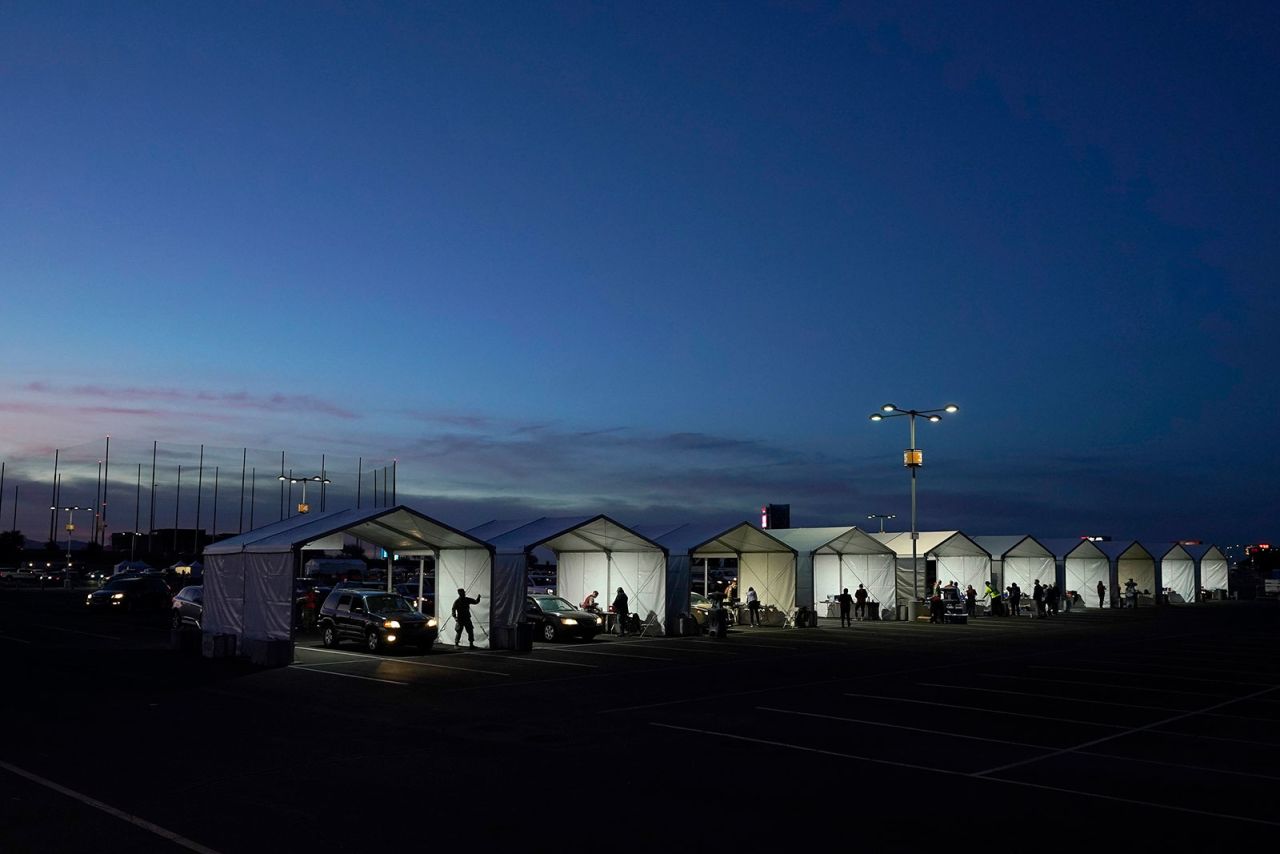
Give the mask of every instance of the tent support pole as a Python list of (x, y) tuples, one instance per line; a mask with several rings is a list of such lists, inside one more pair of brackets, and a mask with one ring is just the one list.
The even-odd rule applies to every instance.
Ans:
[(419, 562), (418, 585), (418, 606), (419, 612), (425, 614), (423, 602), (425, 567), (425, 555), (419, 555)]

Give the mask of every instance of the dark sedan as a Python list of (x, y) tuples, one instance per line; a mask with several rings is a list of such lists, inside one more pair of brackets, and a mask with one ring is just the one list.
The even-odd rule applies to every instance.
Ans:
[(132, 577), (114, 578), (107, 581), (102, 588), (87, 595), (86, 606), (90, 608), (123, 611), (162, 611), (171, 607), (172, 597), (168, 586), (162, 578), (157, 576), (136, 576)]
[(174, 629), (179, 629), (187, 627), (201, 628), (202, 618), (202, 598), (203, 589), (202, 585), (192, 585), (182, 589), (172, 600), (172, 609), (171, 624)]
[(536, 636), (546, 641), (567, 637), (578, 637), (589, 640), (604, 630), (605, 616), (577, 608), (566, 600), (555, 595), (531, 595), (526, 598), (526, 620), (533, 624)]
[(402, 595), (358, 588), (337, 588), (331, 592), (321, 608), (318, 622), (324, 647), (335, 647), (344, 640), (360, 641), (370, 652), (376, 652), (385, 647), (415, 646), (424, 653), (430, 650), (438, 634), (437, 620), (419, 613)]

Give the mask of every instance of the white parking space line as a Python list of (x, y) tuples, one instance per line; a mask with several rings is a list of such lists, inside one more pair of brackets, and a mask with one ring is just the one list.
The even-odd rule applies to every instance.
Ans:
[(844, 693), (848, 697), (924, 705), (990, 714), (1041, 720), (1052, 722), (1115, 729), (1128, 729), (1123, 725), (1097, 722), (1018, 712), (1009, 711), (915, 699), (866, 694)]
[(85, 636), (116, 641), (123, 640), (119, 637), (100, 634), (52, 626), (45, 624), (41, 624), (41, 628), (52, 631), (75, 634)]
[(756, 644), (745, 642), (735, 639), (730, 639), (726, 638), (721, 640), (709, 639), (699, 642), (710, 645), (723, 645), (727, 646), (766, 649), (773, 650), (794, 651), (798, 647), (785, 646), (777, 644)]
[(1280, 822), (1253, 817), (1221, 813), (1149, 801), (1134, 799), (1003, 778), (978, 775), (944, 769), (878, 759), (788, 743), (655, 722), (650, 722), (650, 726), (752, 743), (853, 760), (953, 776), (961, 776), (988, 781), (995, 784), (1050, 791), (1124, 804), (1272, 826), (1280, 826)]
[[(1226, 684), (1244, 687), (1266, 687), (1269, 683), (1263, 682), (1254, 682), (1183, 676), (1175, 674), (1160, 674), (1160, 677), (1177, 681), (1187, 681)], [(1052, 670), (1089, 673), (1106, 673), (1133, 676), (1133, 670), (1074, 667), (1046, 665), (1028, 665), (1029, 669), (1036, 670)]]
[(523, 663), (530, 663), (557, 666), (569, 666), (581, 668), (588, 668), (597, 669), (599, 665), (581, 663), (577, 662), (557, 661), (528, 657), (508, 656), (488, 654), (485, 657), (489, 659), (508, 660)]
[(22, 644), (27, 645), (31, 645), (32, 641), (14, 637), (4, 635), (0, 635), (0, 640), (4, 640)]
[[(984, 688), (951, 684), (933, 683), (916, 683), (924, 687), (930, 687), (1030, 697), (1066, 702), (1111, 706), (1143, 710), (1169, 712), (1182, 712), (1187, 710), (1171, 707), (1124, 703), (1058, 695)], [(1271, 722), (1272, 718), (1263, 718), (1251, 716), (1223, 714), (1207, 711), (1198, 713), (1208, 717), (1266, 721)]]
[(1192, 710), (1155, 722), (1081, 743), (1073, 747), (1050, 751), (1044, 755), (999, 766), (978, 773), (974, 776), (985, 776), (1079, 751), (1126, 736), (1136, 733), (1155, 729), (1186, 718), (1207, 715), (1217, 709), (1257, 696), (1275, 691), (1279, 685), (1263, 689), (1245, 697), (1233, 698), (1199, 710)]
[(1172, 689), (1146, 687), (1128, 684), (1103, 683), (1080, 680), (1069, 680), (1007, 674), (999, 674), (985, 673), (979, 675), (986, 678), (1009, 680), (1026, 681), (1083, 686), (1108, 689), (1121, 689), (1127, 691), (1138, 691), (1206, 697), (1229, 697), (1234, 695), (1222, 692), (1201, 692)]
[(620, 653), (608, 652), (601, 650), (588, 650), (572, 648), (555, 648), (540, 645), (534, 648), (540, 652), (575, 654), (602, 655), (628, 659), (662, 661), (672, 661), (672, 659), (645, 655), (635, 655)]
[(924, 734), (943, 736), (949, 739), (961, 739), (1036, 750), (1053, 750), (1052, 746), (1026, 743), (986, 737), (966, 735), (954, 732), (936, 730), (864, 719), (857, 719), (840, 716), (760, 706), (755, 709), (762, 711), (871, 726), (895, 729)]
[(295, 665), (290, 665), (289, 669), (353, 679), (405, 686), (411, 684), (407, 682), (370, 677), (353, 674), (348, 674), (318, 669), (327, 665)]
[(857, 755), (772, 740), (744, 736), (718, 731), (707, 730), (657, 722), (650, 722), (650, 726), (763, 745), (772, 746), (846, 759), (934, 773), (939, 773), (957, 776), (970, 776), (963, 772)]
[(217, 851), (166, 829), (147, 820), (123, 811), (88, 796), (6, 762), (0, 760), (0, 767), (27, 780), (71, 798), (149, 832), (177, 845), (200, 854), (218, 854)]
[(296, 650), (324, 654), (348, 656), (380, 663), (411, 665), (431, 668), (452, 670), (505, 677), (510, 677), (510, 673), (483, 670), (475, 668), (448, 665), (412, 660), (376, 656), (331, 649), (308, 647), (297, 647)]
[[(691, 639), (673, 639), (663, 642), (659, 651), (664, 653), (673, 652), (719, 655), (736, 655), (737, 653), (722, 649), (714, 650), (705, 648), (707, 642), (698, 641)], [(621, 646), (623, 647), (644, 646), (651, 642), (644, 641), (632, 642), (616, 642), (610, 642), (609, 647)], [(676, 640), (688, 640), (692, 643), (702, 645), (697, 648), (673, 645)]]

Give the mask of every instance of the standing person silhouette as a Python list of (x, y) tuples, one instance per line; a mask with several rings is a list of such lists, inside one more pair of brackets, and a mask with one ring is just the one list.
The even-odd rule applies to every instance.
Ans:
[(455, 646), (459, 646), (462, 633), (465, 627), (468, 636), (469, 648), (474, 648), (474, 629), (469, 605), (479, 604), (481, 598), (478, 594), (474, 599), (466, 597), (465, 588), (458, 588), (458, 597), (452, 605), (452, 615), (456, 622)]
[(1098, 607), (1101, 608), (1105, 607), (1105, 600), (1106, 586), (1101, 579), (1099, 580), (1097, 585), (1098, 601), (1099, 602)]
[(866, 620), (866, 610), (868, 594), (863, 584), (859, 584), (858, 588), (854, 595), (856, 601), (855, 610), (855, 614), (858, 620)]
[(760, 604), (758, 595), (753, 587), (749, 587), (746, 596), (746, 600), (749, 612), (750, 625), (757, 627), (761, 625), (760, 621), (759, 610)]
[(841, 624), (842, 627), (851, 627), (852, 620), (851, 615), (851, 610), (853, 598), (849, 593), (848, 588), (844, 588), (843, 591), (837, 598), (839, 604)]
[(629, 601), (627, 595), (622, 587), (618, 587), (612, 606), (616, 618), (619, 637), (626, 636), (626, 624), (629, 614)]

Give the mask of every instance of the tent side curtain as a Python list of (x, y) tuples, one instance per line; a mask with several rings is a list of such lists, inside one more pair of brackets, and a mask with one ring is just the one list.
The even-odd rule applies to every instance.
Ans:
[(1217, 590), (1229, 590), (1229, 574), (1228, 563), (1224, 557), (1206, 555), (1200, 561), (1199, 567), (1200, 571), (1200, 585), (1203, 589), (1212, 591)]
[(209, 634), (242, 636), (244, 621), (245, 572), (243, 554), (238, 554), (213, 555), (207, 556), (203, 580), (204, 588), (202, 626), (203, 631)]
[[(469, 606), (475, 631), (475, 645), (480, 648), (490, 648), (494, 625), (499, 625), (496, 615), (502, 607), (510, 607), (511, 590), (504, 590), (496, 583), (494, 562), (488, 549), (441, 549), (438, 554), (436, 573), (436, 614), (439, 626), (439, 636), (442, 643), (453, 643), (457, 637), (457, 623), (452, 614), (452, 607), (458, 596), (457, 589), (464, 589), (469, 599), (480, 599), (479, 603)], [(520, 597), (516, 606), (522, 609), (524, 564), (521, 553), (520, 570)], [(515, 625), (513, 620), (503, 625)]]
[(257, 640), (290, 640), (294, 608), (294, 554), (289, 553), (257, 554), (247, 553), (243, 555), (245, 592), (243, 637)]
[(1160, 564), (1161, 576), (1160, 587), (1169, 591), (1170, 601), (1177, 602), (1173, 597), (1178, 597), (1183, 603), (1196, 601), (1195, 562), (1183, 551), (1180, 555), (1177, 549), (1169, 553), (1162, 559)]
[(691, 563), (688, 553), (669, 555), (666, 566), (666, 584), (665, 597), (666, 629), (668, 634), (674, 633), (678, 618), (682, 615), (690, 615)]

